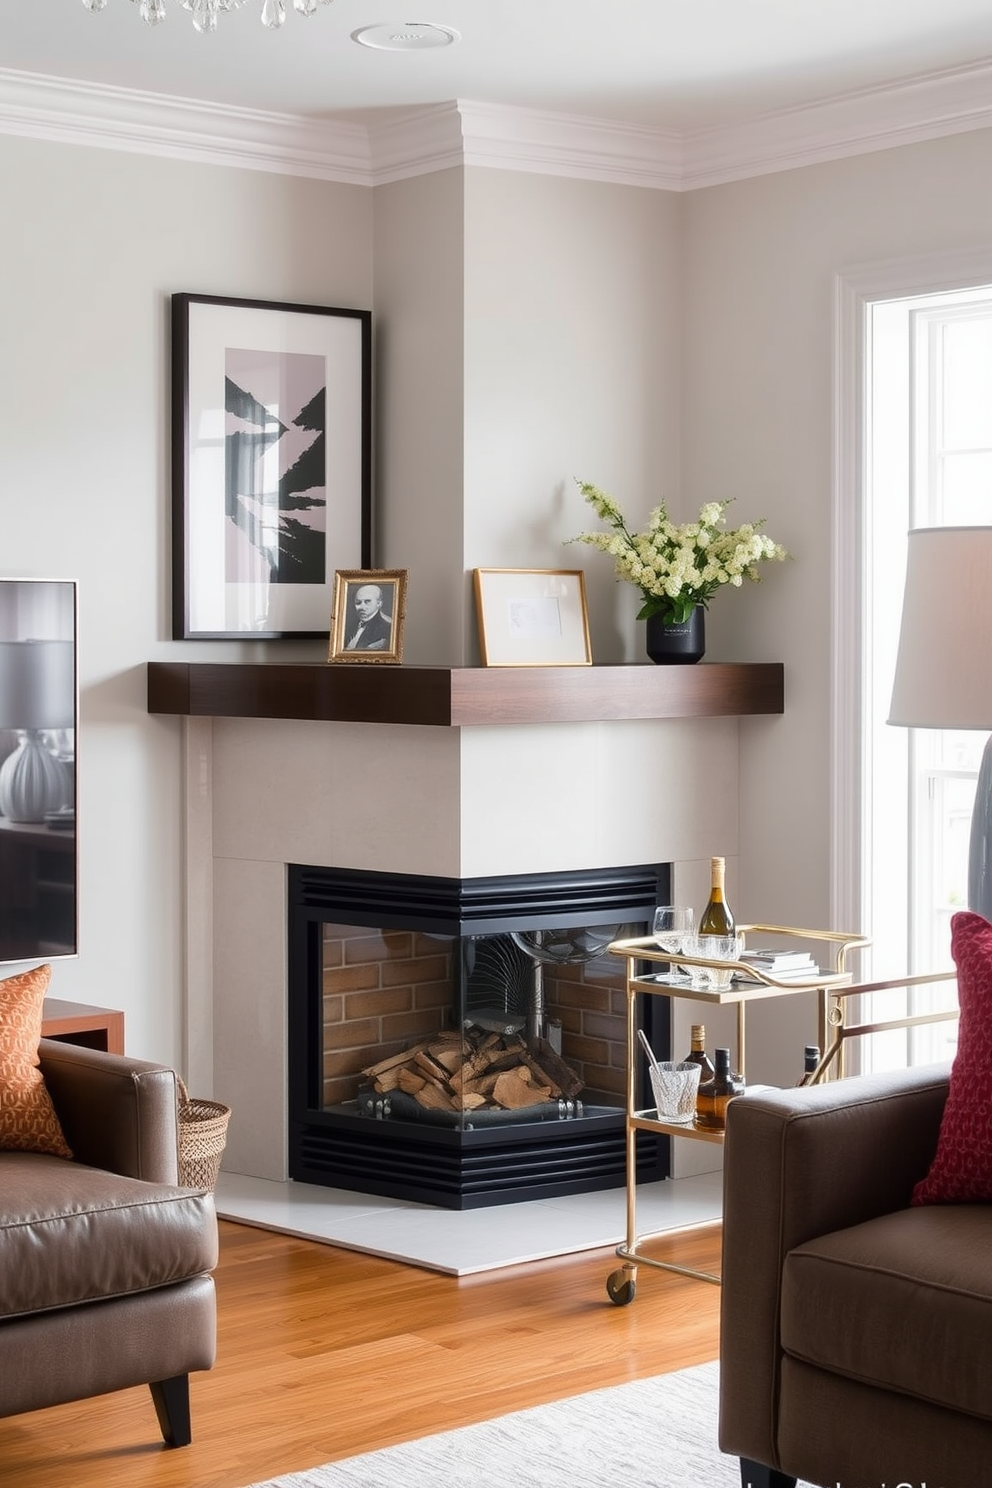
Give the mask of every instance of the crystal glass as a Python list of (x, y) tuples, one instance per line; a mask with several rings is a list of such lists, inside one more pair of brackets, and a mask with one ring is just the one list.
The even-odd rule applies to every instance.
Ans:
[(656, 1104), (657, 1114), (660, 1120), (689, 1124), (694, 1118), (697, 1093), (700, 1081), (701, 1065), (691, 1062), (656, 1062), (650, 1066), (650, 1076)]
[[(686, 937), (683, 954), (705, 960), (732, 963), (737, 961), (743, 946), (743, 938), (739, 936), (703, 936), (692, 934)], [(692, 986), (702, 989), (714, 989), (723, 990), (730, 987), (733, 974), (732, 966), (728, 964), (726, 968), (707, 966), (693, 966), (688, 969)]]
[[(695, 926), (695, 917), (693, 907), (669, 905), (656, 907), (653, 925), (653, 935), (659, 948), (674, 955), (684, 954), (687, 940), (693, 933)], [(685, 979), (686, 969), (673, 965), (670, 969), (671, 977), (678, 979)]]

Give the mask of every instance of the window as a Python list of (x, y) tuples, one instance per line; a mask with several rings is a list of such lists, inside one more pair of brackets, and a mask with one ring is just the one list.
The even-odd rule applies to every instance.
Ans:
[[(886, 725), (898, 637), (908, 528), (922, 526), (992, 524), (992, 292), (992, 288), (867, 303), (865, 403), (864, 789), (862, 807), (862, 892), (873, 941), (870, 975), (875, 978), (950, 968), (949, 921), (955, 910), (966, 906), (968, 842), (977, 775), (986, 736), (979, 733), (891, 728)], [(889, 1033), (863, 1042), (860, 1067), (878, 1069), (945, 1058), (954, 1050), (955, 1024), (947, 1023)], [(924, 988), (876, 995), (870, 1015), (879, 1019), (938, 1007), (948, 990)]]

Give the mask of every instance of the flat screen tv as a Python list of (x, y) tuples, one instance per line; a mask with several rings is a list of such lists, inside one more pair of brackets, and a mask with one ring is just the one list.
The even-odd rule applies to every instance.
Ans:
[(76, 737), (78, 720), (76, 584), (70, 580), (0, 579), (0, 962), (59, 958), (77, 954)]

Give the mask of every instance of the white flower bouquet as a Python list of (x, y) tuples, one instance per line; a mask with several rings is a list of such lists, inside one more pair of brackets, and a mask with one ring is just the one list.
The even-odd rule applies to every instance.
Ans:
[(725, 584), (740, 588), (745, 580), (759, 582), (758, 562), (781, 561), (790, 555), (761, 531), (765, 518), (727, 531), (724, 516), (730, 501), (716, 501), (703, 504), (697, 521), (680, 525), (672, 522), (663, 503), (651, 511), (645, 531), (630, 533), (617, 500), (591, 483), (577, 481), (585, 499), (612, 531), (586, 532), (566, 541), (585, 543), (612, 555), (617, 579), (632, 583), (644, 598), (637, 619), (659, 616), (664, 624), (684, 624), (695, 607), (706, 607), (713, 594)]

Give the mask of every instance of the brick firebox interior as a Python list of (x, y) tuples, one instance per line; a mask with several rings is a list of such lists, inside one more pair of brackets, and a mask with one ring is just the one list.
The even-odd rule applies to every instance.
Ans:
[[(323, 1092), (325, 1108), (356, 1099), (362, 1069), (452, 1026), (454, 942), (412, 931), (379, 930), (328, 923), (323, 926), (322, 953), (323, 1024)], [(612, 1104), (623, 1104), (626, 1060), (625, 994), (622, 965), (606, 954), (585, 964), (545, 968), (543, 982), (547, 1019), (562, 1023), (562, 1055), (586, 1088)]]

